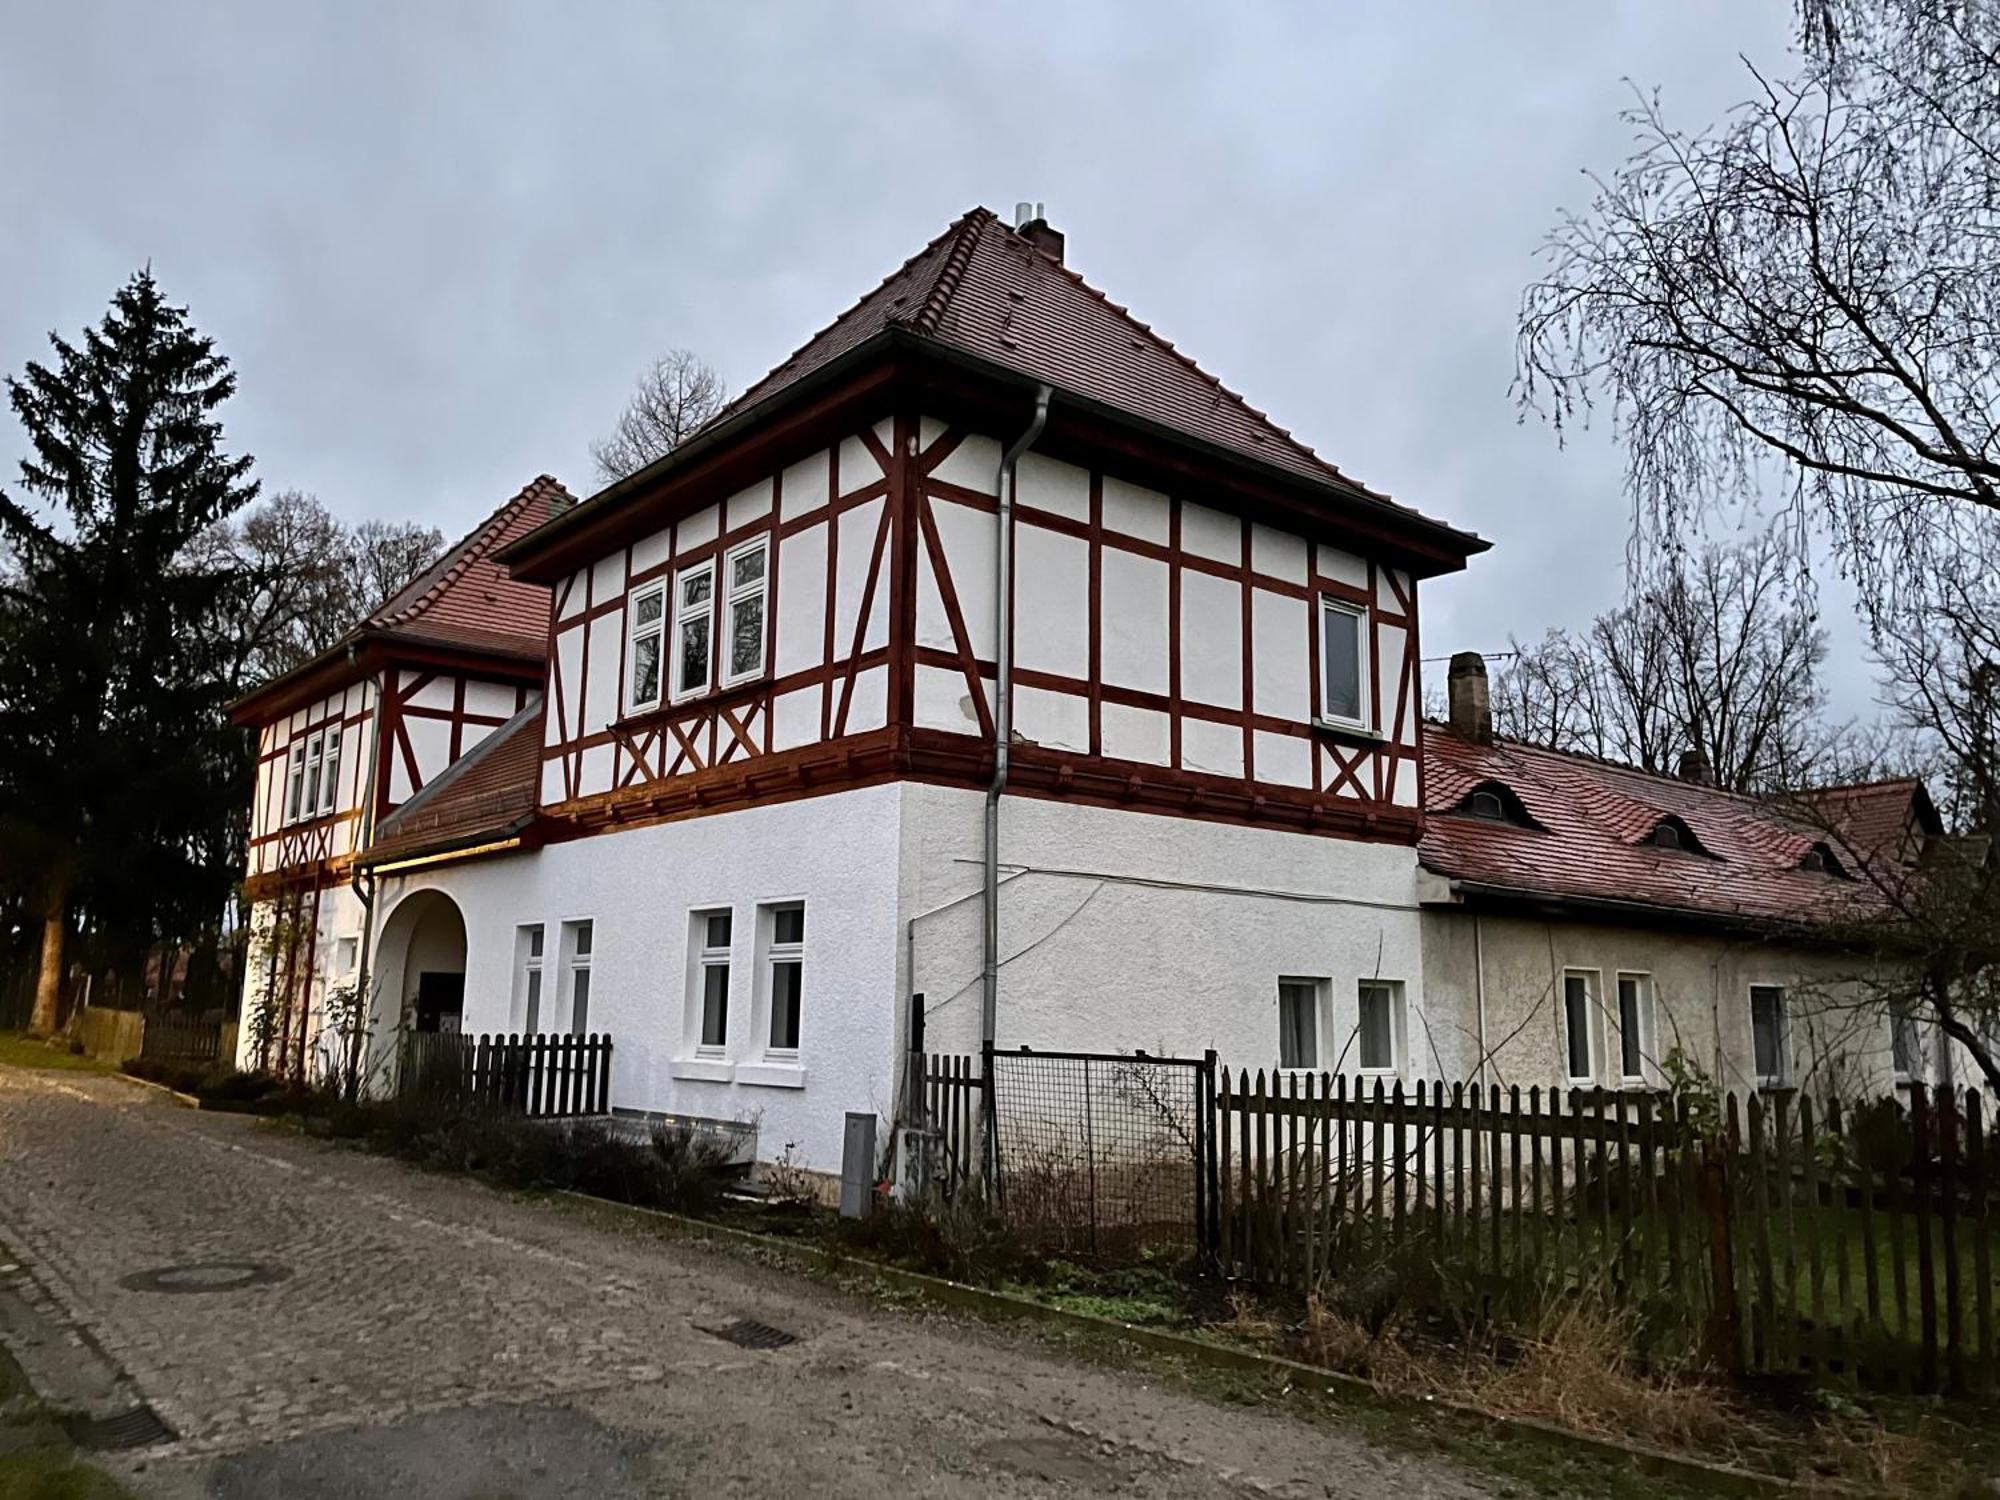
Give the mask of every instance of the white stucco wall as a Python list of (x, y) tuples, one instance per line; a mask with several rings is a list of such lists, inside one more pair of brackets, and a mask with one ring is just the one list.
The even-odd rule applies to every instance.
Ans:
[[(310, 952), (310, 987), (312, 1014), (310, 1034), (318, 1038), (329, 989), (355, 980), (359, 962), (359, 941), (364, 917), (361, 903), (347, 884), (318, 892), (311, 906), (317, 926), (308, 948), (303, 926), (297, 938), (297, 964), (306, 966)], [(254, 1067), (257, 1062), (256, 1029), (251, 1020), (270, 992), (272, 977), (270, 932), (278, 908), (274, 899), (258, 903), (251, 912), (251, 938), (246, 956), (236, 1062), (239, 1067)], [(281, 949), (276, 955), (278, 981), (282, 983), (284, 956)], [(343, 944), (343, 939), (353, 940), (351, 947)]]
[[(1327, 1002), (1319, 1032), (1322, 1062), (1352, 1067), (1358, 981), (1368, 977), (1401, 981), (1413, 1038), (1424, 986), (1413, 849), (1011, 796), (1002, 803), (999, 1045), (1098, 1051), (1137, 1049), (1195, 1056), (1212, 1047), (1231, 1068), (1271, 1068), (1278, 1063), (1278, 979), (1324, 979)], [(935, 1052), (978, 1049), (982, 794), (914, 784), (904, 787), (906, 901), (915, 920), (915, 987), (926, 994), (927, 1046)], [(1426, 1057), (1407, 1048), (1405, 1077), (1435, 1076)]]
[[(791, 1142), (801, 1163), (830, 1172), (840, 1166), (844, 1111), (874, 1109), (885, 1141), (896, 1090), (899, 789), (892, 785), (731, 812), (556, 844), (533, 853), (455, 864), (385, 878), (380, 898), (386, 927), (400, 903), (419, 890), (441, 890), (457, 903), (464, 917), (467, 949), (464, 1030), (475, 1033), (512, 1030), (518, 927), (545, 923), (543, 1028), (554, 1029), (567, 1014), (561, 924), (588, 919), (594, 924), (589, 1029), (614, 1035), (612, 1098), (615, 1107), (757, 1123), (760, 1156), (774, 1158)], [(796, 1070), (770, 1065), (758, 1029), (757, 907), (786, 900), (805, 902), (806, 925), (800, 1048)], [(687, 1030), (689, 912), (721, 905), (734, 912), (729, 1055), (691, 1067)], [(386, 941), (379, 962), (393, 966), (398, 957)]]

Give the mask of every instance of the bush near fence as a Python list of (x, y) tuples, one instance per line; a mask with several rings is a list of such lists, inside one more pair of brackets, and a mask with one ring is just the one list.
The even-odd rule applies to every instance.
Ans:
[(1995, 1389), (1995, 1166), (1978, 1093), (1932, 1101), (1919, 1086), (1908, 1099), (1843, 1110), (1784, 1093), (1723, 1098), (1713, 1118), (1694, 1101), (1644, 1094), (1373, 1082), (1262, 1072), (1222, 1076), (1217, 1097), (1221, 1259), (1231, 1275), (1297, 1292), (1382, 1293), (1492, 1319), (1526, 1314), (1532, 1302), (1590, 1293), (1629, 1313), (1658, 1356), (1698, 1356), (1735, 1373), (1841, 1375), (1917, 1391)]

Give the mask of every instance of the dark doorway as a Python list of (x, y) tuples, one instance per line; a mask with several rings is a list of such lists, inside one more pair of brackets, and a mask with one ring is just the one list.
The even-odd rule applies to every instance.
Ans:
[(419, 974), (416, 1007), (415, 1030), (419, 1032), (437, 1032), (458, 1033), (461, 1029), (465, 978), (463, 973), (426, 971)]

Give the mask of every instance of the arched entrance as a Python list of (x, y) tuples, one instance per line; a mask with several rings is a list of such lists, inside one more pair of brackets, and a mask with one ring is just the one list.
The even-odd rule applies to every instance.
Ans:
[(393, 1066), (399, 1038), (406, 1032), (457, 1032), (463, 1017), (466, 950), (465, 923), (458, 905), (442, 891), (427, 889), (411, 892), (398, 903), (384, 922), (377, 945), (378, 956), (370, 1009), (370, 1033), (376, 1058)]

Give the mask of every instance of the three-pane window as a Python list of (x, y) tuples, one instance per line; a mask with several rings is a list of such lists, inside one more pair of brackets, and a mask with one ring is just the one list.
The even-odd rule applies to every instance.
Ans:
[(698, 1006), (697, 1045), (701, 1051), (719, 1053), (727, 1046), (732, 929), (732, 914), (728, 909), (693, 913), (692, 929), (698, 945), (695, 975), (695, 999)]
[(591, 963), (594, 940), (593, 923), (587, 919), (563, 924), (568, 973), (569, 1033), (580, 1036), (587, 1034), (591, 988)]
[(655, 584), (635, 592), (628, 604), (628, 711), (637, 711), (658, 706), (661, 696), (665, 631), (665, 585)]
[(1329, 722), (1352, 728), (1369, 728), (1366, 611), (1359, 606), (1321, 596), (1321, 717)]
[(333, 813), (338, 800), (338, 782), (342, 752), (342, 730), (337, 725), (294, 741), (289, 754), (284, 816), (286, 822), (302, 821)]
[(785, 903), (765, 908), (768, 927), (765, 982), (768, 1018), (767, 1052), (795, 1055), (800, 1045), (804, 931), (805, 916), (803, 903)]
[(765, 657), (767, 586), (767, 545), (763, 538), (736, 548), (727, 558), (726, 641), (727, 659), (723, 676), (725, 685), (743, 681), (762, 675)]
[(678, 699), (701, 693), (710, 686), (714, 601), (715, 564), (711, 561), (681, 573), (677, 579), (674, 623), (673, 696)]

